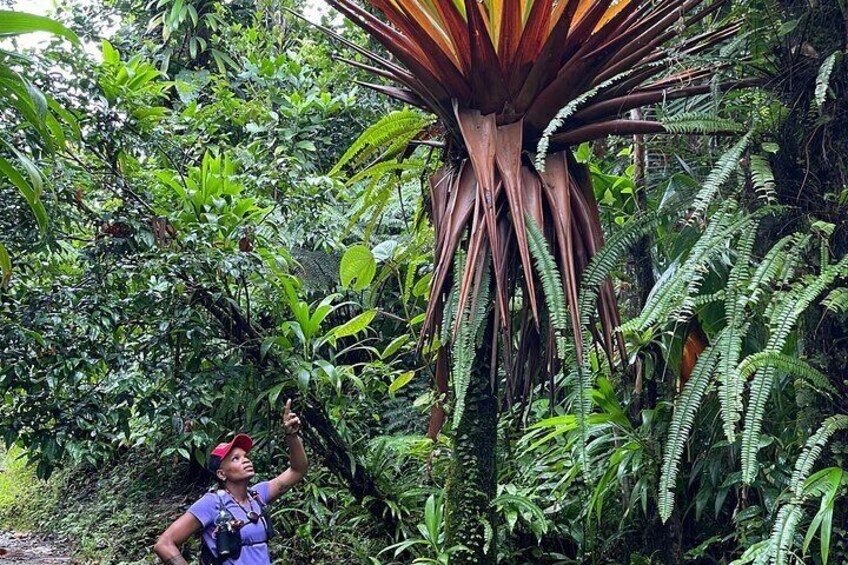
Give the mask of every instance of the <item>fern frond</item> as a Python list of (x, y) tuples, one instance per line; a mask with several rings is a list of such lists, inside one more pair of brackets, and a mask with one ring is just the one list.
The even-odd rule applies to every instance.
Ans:
[[(548, 247), (548, 243), (534, 219), (527, 213), (525, 222), (529, 248), (536, 265), (536, 269), (542, 282), (542, 286), (549, 315), (554, 332), (558, 357), (565, 360), (567, 350), (567, 330), (569, 323), (568, 307), (561, 277), (554, 258)], [(592, 390), (592, 371), (585, 358), (576, 362), (575, 378), (577, 401), (577, 422), (581, 437), (580, 454), (584, 471), (588, 471), (588, 460), (586, 448), (589, 431), (588, 421), (592, 408), (591, 394)], [(583, 327), (572, 328), (575, 333), (583, 331)]]
[(713, 169), (705, 181), (701, 189), (695, 197), (694, 208), (695, 215), (700, 215), (705, 211), (716, 195), (721, 187), (728, 179), (733, 170), (737, 168), (740, 159), (750, 143), (753, 136), (753, 130), (746, 134), (735, 144), (721, 156)]
[(739, 233), (750, 229), (753, 220), (751, 216), (738, 218), (731, 212), (728, 204), (725, 210), (718, 211), (707, 225), (706, 229), (683, 262), (670, 268), (671, 272), (664, 274), (652, 290), (641, 313), (621, 326), (621, 331), (643, 331), (661, 319), (683, 319), (689, 316), (694, 307), (694, 299), (707, 272), (709, 262), (725, 249), (729, 240)]
[[(451, 329), (455, 327), (456, 317), (460, 299), (460, 285), (454, 283), (445, 302), (440, 330), (440, 342), (444, 345), (450, 344), (454, 342), (454, 337)], [(465, 268), (466, 253), (459, 247), (454, 256), (454, 273), (463, 273)]]
[(654, 230), (660, 222), (679, 211), (679, 208), (668, 208), (670, 209), (639, 216), (614, 233), (600, 250), (593, 256), (583, 274), (579, 303), (579, 309), (581, 316), (581, 327), (585, 328), (589, 326), (601, 286), (618, 266), (627, 252), (640, 238)]
[[(660, 480), (658, 505), (661, 518), (664, 523), (670, 517), (674, 504), (674, 490), (679, 470), (680, 460), (695, 419), (696, 412), (700, 406), (718, 361), (719, 349), (714, 346), (709, 346), (699, 357), (692, 374), (685, 386), (675, 406), (663, 455), (663, 460)], [(720, 332), (717, 342), (720, 342), (723, 336)]]
[(466, 398), (472, 375), (472, 371), (477, 351), (477, 336), (482, 325), (486, 318), (486, 311), (489, 307), (490, 281), (490, 262), (488, 258), (484, 266), (476, 301), (469, 300), (462, 318), (453, 347), (453, 363), (454, 405), (453, 425), (457, 430), (464, 412)]
[(366, 129), (354, 142), (328, 174), (334, 176), (347, 166), (355, 167), (376, 154), (388, 157), (392, 152), (397, 153), (423, 129), (432, 123), (435, 118), (412, 110), (398, 110), (390, 113)]
[[(540, 229), (530, 214), (525, 214), (525, 221), (529, 250), (536, 264), (536, 269), (541, 280), (549, 315), (555, 334), (557, 352), (560, 359), (565, 358), (566, 348), (566, 334), (568, 326), (568, 313), (566, 296), (563, 289), (562, 280), (554, 258), (548, 247), (548, 243)], [(580, 328), (574, 328), (575, 333), (581, 331)]]
[(775, 186), (775, 181), (773, 172), (767, 158), (762, 155), (756, 154), (751, 156), (750, 161), (751, 178), (754, 188), (757, 193), (767, 204), (771, 204), (777, 200)]
[(803, 495), (805, 484), (815, 464), (822, 452), (824, 447), (832, 436), (838, 431), (848, 429), (848, 416), (842, 415), (835, 415), (826, 419), (819, 428), (807, 441), (803, 451), (796, 463), (791, 479), (790, 486), (795, 496), (800, 499)]
[(822, 301), (822, 305), (832, 312), (841, 313), (848, 311), (848, 288), (841, 287), (831, 290)]
[[(778, 304), (770, 311), (769, 329), (770, 333), (769, 340), (763, 351), (769, 353), (780, 353), (799, 317), (820, 294), (839, 276), (844, 275), (848, 261), (848, 255), (839, 262), (827, 268), (810, 282), (803, 285), (797, 285), (774, 303)], [(751, 384), (750, 398), (743, 431), (742, 450), (742, 460), (743, 480), (749, 485), (756, 477), (758, 466), (756, 456), (759, 449), (759, 440), (766, 403), (770, 392), (777, 367), (766, 363), (763, 368), (756, 374)]]
[(389, 160), (380, 162), (360, 171), (352, 176), (347, 180), (346, 184), (350, 186), (364, 179), (378, 179), (390, 174), (400, 175), (406, 172), (412, 171), (419, 174), (425, 162), (420, 159), (410, 159), (399, 162), (396, 158)]
[(678, 134), (708, 134), (730, 132), (741, 132), (743, 128), (741, 124), (732, 120), (721, 118), (710, 112), (685, 112), (678, 114), (663, 121), (662, 124), (669, 133)]
[(784, 237), (772, 246), (760, 263), (751, 279), (747, 289), (749, 300), (749, 304), (756, 304), (764, 289), (768, 288), (771, 283), (782, 269), (786, 258), (786, 254), (783, 250), (791, 243), (798, 243), (800, 238), (798, 234), (792, 234)]
[(841, 52), (836, 51), (825, 59), (818, 71), (815, 86), (815, 100), (818, 107), (822, 107), (826, 99), (832, 73), (839, 57)]
[(725, 306), (726, 328), (723, 338), (717, 345), (720, 351), (720, 357), (717, 368), (722, 419), (725, 436), (730, 443), (735, 442), (736, 426), (743, 409), (743, 382), (738, 370), (738, 365), (742, 347), (742, 340), (747, 330), (745, 318), (747, 295), (743, 290), (749, 276), (749, 266), (758, 224), (752, 223), (751, 228), (741, 234), (737, 249), (737, 257), (727, 281)]
[(795, 504), (787, 504), (780, 509), (772, 532), (771, 539), (772, 565), (785, 565), (787, 555), (792, 547), (796, 528), (803, 516), (803, 511), (801, 507)]
[(768, 351), (761, 351), (748, 356), (739, 364), (738, 371), (743, 382), (757, 371), (769, 366), (786, 373), (794, 375), (807, 381), (815, 388), (835, 395), (838, 391), (829, 381), (828, 377), (801, 359), (778, 352)]
[(542, 174), (545, 170), (545, 160), (548, 154), (550, 140), (554, 133), (563, 126), (566, 120), (570, 117), (586, 102), (603, 90), (632, 74), (634, 69), (629, 69), (601, 83), (571, 100), (566, 106), (561, 109), (549, 123), (542, 134), (537, 146), (535, 164), (535, 168)]

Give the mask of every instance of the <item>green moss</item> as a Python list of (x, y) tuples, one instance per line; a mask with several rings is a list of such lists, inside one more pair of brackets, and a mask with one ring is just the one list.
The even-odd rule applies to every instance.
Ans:
[(495, 514), (490, 503), (496, 493), (497, 468), (496, 462), (497, 426), (497, 399), (489, 384), (489, 351), (478, 351), (476, 365), (472, 371), (471, 382), (466, 397), (466, 407), (456, 433), (451, 466), (445, 487), (446, 503), (446, 527), (449, 547), (460, 545), (467, 547), (468, 551), (459, 551), (451, 557), (451, 565), (492, 565), (495, 561), (496, 550), (495, 546), (496, 530)]

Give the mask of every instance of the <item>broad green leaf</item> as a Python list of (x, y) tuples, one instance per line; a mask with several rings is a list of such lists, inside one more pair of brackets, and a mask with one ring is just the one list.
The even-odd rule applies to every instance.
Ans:
[(415, 371), (409, 371), (402, 374), (395, 379), (390, 385), (388, 391), (390, 395), (394, 395), (396, 392), (407, 384), (413, 379), (415, 375)]
[(78, 36), (71, 30), (56, 21), (44, 16), (7, 10), (0, 10), (0, 36), (9, 36), (41, 31), (63, 36), (76, 44), (80, 43)]
[(9, 161), (0, 156), (0, 175), (7, 177), (20, 191), (29, 204), (34, 214), (39, 227), (42, 231), (46, 231), (48, 220), (47, 214), (43, 204), (39, 199), (36, 191), (12, 165)]
[(369, 310), (358, 315), (341, 325), (333, 329), (332, 332), (336, 338), (339, 338), (353, 336), (359, 333), (369, 325), (376, 315), (376, 310)]
[(409, 339), (409, 335), (407, 334), (401, 336), (394, 339), (383, 351), (379, 357), (384, 360), (397, 352)]
[(342, 258), (340, 266), (340, 280), (343, 287), (358, 291), (367, 288), (373, 279), (376, 273), (376, 261), (371, 251), (367, 246), (361, 245), (357, 245), (348, 249)]

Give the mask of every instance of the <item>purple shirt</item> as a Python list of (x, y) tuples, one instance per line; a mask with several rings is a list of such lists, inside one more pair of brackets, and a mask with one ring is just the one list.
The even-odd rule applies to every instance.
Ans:
[[(223, 565), (271, 565), (265, 530), (262, 519), (254, 524), (249, 521), (246, 510), (260, 513), (261, 509), (258, 503), (251, 497), (249, 502), (250, 506), (244, 504), (244, 509), (238, 505), (229, 493), (223, 492), (221, 498), (225, 507), (234, 518), (242, 520), (247, 523), (240, 530), (242, 542), (242, 549), (238, 560), (226, 560)], [(216, 553), (216, 541), (214, 537), (215, 520), (219, 511), (219, 499), (216, 492), (208, 492), (187, 510), (199, 520), (203, 528), (202, 537), (213, 553)], [(269, 500), (269, 481), (264, 481), (253, 486), (252, 490), (256, 491), (263, 504), (267, 504)]]

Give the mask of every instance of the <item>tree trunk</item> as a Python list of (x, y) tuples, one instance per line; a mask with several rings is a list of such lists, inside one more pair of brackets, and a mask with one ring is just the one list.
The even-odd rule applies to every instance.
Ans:
[(491, 500), (495, 497), (497, 476), (496, 454), (497, 440), (497, 397), (491, 376), (493, 321), (490, 315), (483, 338), (483, 345), (478, 349), (466, 398), (466, 406), (455, 435), (451, 466), (445, 487), (447, 544), (448, 548), (461, 545), (469, 549), (460, 551), (451, 556), (450, 565), (492, 565), (495, 561), (496, 522)]

